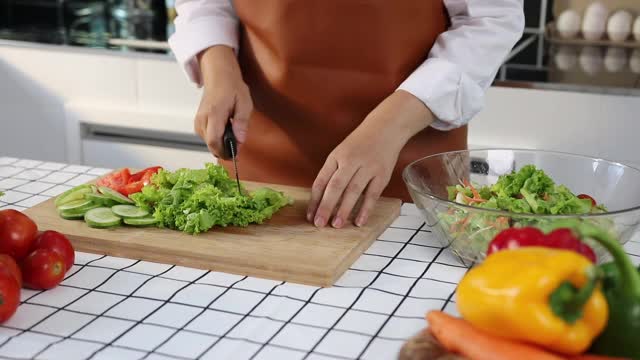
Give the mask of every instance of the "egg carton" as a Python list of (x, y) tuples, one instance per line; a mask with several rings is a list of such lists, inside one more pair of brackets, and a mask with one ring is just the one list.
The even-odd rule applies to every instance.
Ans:
[(555, 22), (551, 22), (546, 26), (545, 33), (545, 37), (550, 43), (560, 45), (570, 45), (593, 46), (615, 47), (636, 48), (640, 48), (640, 42), (635, 40), (632, 35), (631, 37), (625, 41), (613, 41), (607, 38), (606, 36), (599, 40), (588, 40), (583, 37), (580, 34), (573, 38), (563, 38), (557, 30)]
[(576, 45), (636, 48), (640, 47), (640, 0), (563, 0), (555, 3), (553, 11), (555, 20), (545, 26), (545, 34), (549, 42), (556, 44), (572, 44)]
[(611, 9), (615, 9), (624, 8), (629, 9), (633, 11), (640, 11), (640, 2), (637, 0), (555, 0), (551, 2), (552, 6), (552, 10), (553, 14), (557, 16), (563, 11), (567, 9), (574, 9), (580, 12), (585, 11), (587, 7), (594, 3), (594, 2), (599, 1), (606, 5)]

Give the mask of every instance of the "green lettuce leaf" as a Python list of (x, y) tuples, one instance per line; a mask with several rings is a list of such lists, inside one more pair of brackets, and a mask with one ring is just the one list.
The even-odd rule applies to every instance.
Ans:
[(282, 208), (292, 203), (292, 199), (281, 192), (267, 188), (261, 188), (249, 193), (244, 188), (241, 195), (238, 191), (235, 179), (231, 179), (223, 166), (207, 163), (204, 169), (180, 169), (174, 172), (161, 170), (151, 178), (151, 183), (143, 188), (141, 192), (129, 196), (136, 205), (151, 212), (159, 226), (183, 231), (188, 233), (195, 234), (207, 231), (215, 226), (247, 226), (253, 223), (259, 224), (269, 219)]
[(513, 197), (520, 193), (520, 190), (523, 186), (526, 180), (530, 178), (536, 170), (535, 166), (531, 165), (526, 165), (520, 169), (517, 173), (508, 174), (500, 176), (497, 182), (491, 187), (491, 191), (496, 194), (500, 197)]

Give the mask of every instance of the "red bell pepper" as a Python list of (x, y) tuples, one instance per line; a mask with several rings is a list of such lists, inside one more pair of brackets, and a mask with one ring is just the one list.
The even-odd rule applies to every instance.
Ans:
[(557, 229), (545, 235), (543, 232), (536, 228), (530, 227), (525, 227), (521, 228), (508, 228), (499, 233), (490, 243), (487, 252), (487, 256), (495, 252), (502, 250), (530, 246), (540, 246), (561, 249), (572, 250), (586, 257), (592, 262), (596, 263), (596, 256), (594, 252), (588, 245), (584, 243), (569, 229), (565, 228)]

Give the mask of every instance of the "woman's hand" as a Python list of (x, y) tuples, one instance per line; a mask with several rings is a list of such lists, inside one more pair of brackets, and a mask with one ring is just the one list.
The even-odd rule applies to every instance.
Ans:
[(253, 109), (253, 105), (248, 87), (244, 82), (238, 63), (232, 48), (225, 46), (214, 46), (205, 50), (198, 56), (203, 80), (204, 90), (194, 122), (195, 132), (203, 139), (214, 156), (225, 159), (222, 138), (227, 122), (232, 118), (233, 130), (238, 142), (238, 147), (245, 142), (250, 116)]
[(389, 182), (400, 152), (409, 139), (432, 123), (434, 118), (429, 109), (418, 99), (409, 93), (400, 90), (393, 93), (369, 114), (362, 124), (343, 141), (329, 156), (313, 184), (312, 193), (307, 215), (307, 219), (319, 227), (325, 226), (330, 220), (333, 227), (340, 228), (345, 224), (361, 196), (364, 196), (361, 208), (355, 219), (355, 225), (361, 226), (365, 225), (372, 210), (381, 194)]

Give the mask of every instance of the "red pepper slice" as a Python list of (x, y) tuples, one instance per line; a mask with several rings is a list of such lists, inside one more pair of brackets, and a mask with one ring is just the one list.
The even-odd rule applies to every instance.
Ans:
[(142, 170), (132, 175), (129, 182), (136, 182), (141, 180), (147, 176), (148, 176), (149, 180), (150, 180), (151, 175), (152, 175), (158, 172), (163, 167), (157, 166), (153, 167), (150, 167)]
[(552, 248), (570, 250), (574, 251), (584, 256), (594, 263), (596, 262), (596, 256), (594, 252), (588, 245), (584, 243), (569, 229), (557, 229), (546, 235), (542, 233), (539, 229), (531, 227), (524, 227), (522, 228), (508, 228), (499, 233), (490, 243), (487, 252), (487, 256), (498, 251), (530, 246), (542, 246)]
[(125, 185), (120, 190), (119, 188), (119, 192), (124, 195), (127, 196), (141, 191), (144, 186), (141, 182), (136, 182)]
[(128, 168), (126, 168), (108, 175), (100, 179), (95, 183), (99, 186), (103, 186), (108, 187), (126, 196), (141, 191), (143, 187), (151, 182), (151, 177), (161, 169), (163, 168), (159, 166), (155, 166), (140, 171), (133, 174), (131, 174)]
[(596, 206), (597, 204), (594, 198), (586, 194), (580, 194), (576, 196), (581, 199), (588, 199), (592, 202), (592, 206)]
[(112, 189), (119, 192), (123, 189), (123, 187), (129, 183), (131, 176), (130, 172), (128, 168), (123, 169), (118, 171), (101, 178), (95, 183), (99, 186), (104, 186)]
[(132, 175), (131, 176), (128, 183), (120, 191), (123, 195), (127, 196), (141, 191), (143, 187), (151, 182), (151, 177), (162, 168), (158, 166), (156, 167), (151, 167), (140, 171)]

